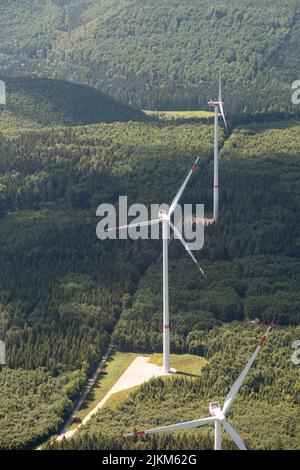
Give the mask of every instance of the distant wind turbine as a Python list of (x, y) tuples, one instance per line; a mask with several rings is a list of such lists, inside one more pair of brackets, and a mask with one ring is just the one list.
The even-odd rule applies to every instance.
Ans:
[(224, 125), (227, 130), (227, 125), (224, 112), (222, 98), (222, 88), (221, 73), (219, 73), (219, 97), (217, 102), (212, 100), (208, 102), (209, 106), (214, 108), (214, 174), (213, 197), (213, 218), (216, 223), (219, 215), (219, 187), (218, 166), (219, 146), (218, 137), (219, 115), (219, 110), (221, 114), (224, 122)]
[(215, 439), (214, 450), (222, 450), (222, 425), (236, 444), (240, 450), (248, 450), (240, 437), (237, 433), (227, 421), (226, 416), (238, 392), (264, 343), (274, 324), (277, 319), (274, 318), (267, 329), (265, 334), (260, 338), (258, 345), (253, 354), (238, 378), (230, 390), (226, 398), (222, 410), (219, 403), (220, 402), (210, 402), (209, 409), (211, 416), (205, 418), (169, 425), (136, 432), (127, 433), (117, 437), (132, 437), (163, 432), (185, 429), (197, 428), (204, 425), (214, 423), (215, 427)]
[(172, 202), (168, 212), (160, 210), (158, 214), (158, 219), (149, 220), (144, 222), (134, 223), (127, 225), (106, 229), (105, 232), (152, 225), (162, 223), (163, 253), (163, 368), (165, 373), (170, 373), (170, 334), (169, 311), (169, 292), (168, 269), (168, 255), (169, 235), (170, 237), (169, 229), (171, 228), (175, 236), (179, 239), (197, 267), (197, 268), (205, 278), (205, 275), (199, 263), (194, 256), (188, 245), (184, 240), (178, 228), (171, 223), (171, 218), (193, 172), (196, 170), (199, 159), (198, 156), (191, 169)]

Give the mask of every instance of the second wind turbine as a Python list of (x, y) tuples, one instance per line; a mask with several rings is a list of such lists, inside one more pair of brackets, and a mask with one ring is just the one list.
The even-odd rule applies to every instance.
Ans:
[(168, 211), (160, 210), (158, 214), (158, 218), (150, 220), (112, 228), (107, 228), (104, 232), (114, 231), (136, 227), (148, 226), (162, 223), (163, 262), (163, 369), (166, 374), (170, 373), (170, 333), (169, 310), (169, 284), (168, 275), (169, 271), (168, 266), (168, 248), (170, 237), (170, 227), (177, 239), (179, 239), (194, 262), (197, 268), (203, 275), (205, 278), (205, 275), (199, 263), (194, 256), (187, 243), (186, 243), (177, 227), (172, 223), (171, 218), (190, 178), (193, 172), (196, 170), (199, 158), (198, 156), (187, 176), (173, 200)]
[(219, 215), (219, 186), (218, 167), (219, 145), (218, 133), (219, 121), (219, 112), (220, 110), (224, 123), (225, 127), (227, 130), (227, 125), (224, 112), (222, 98), (222, 89), (221, 74), (219, 74), (219, 97), (217, 101), (212, 100), (208, 102), (209, 106), (214, 108), (214, 174), (213, 197), (213, 219), (216, 223)]

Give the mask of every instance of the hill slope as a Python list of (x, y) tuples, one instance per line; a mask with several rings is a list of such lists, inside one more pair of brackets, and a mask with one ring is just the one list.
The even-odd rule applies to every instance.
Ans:
[[(215, 79), (220, 66), (223, 70), (225, 86), (224, 95), (231, 111), (291, 108), (290, 89), (292, 81), (299, 78), (300, 59), (297, 50), (300, 39), (300, 14), (299, 3), (295, 0), (250, 0), (246, 2), (239, 0), (179, 0), (146, 1), (142, 0), (131, 0), (94, 2), (90, 0), (41, 0), (24, 0), (20, 6), (16, 1), (8, 1), (1, 8), (0, 31), (0, 66), (7, 74), (34, 73), (38, 72), (54, 77), (65, 78), (95, 86), (123, 101), (146, 107), (203, 107), (216, 92)], [(26, 19), (30, 21), (31, 29), (25, 28)]]
[(118, 121), (137, 121), (149, 119), (143, 113), (119, 102), (108, 96), (92, 88), (64, 81), (38, 78), (4, 78), (7, 91), (7, 105), (0, 110), (0, 119), (1, 127), (13, 126), (22, 127), (30, 127), (50, 125), (76, 125)]
[[(155, 123), (120, 123), (24, 130), (11, 129), (0, 137), (0, 286), (0, 320), (7, 346), (8, 367), (16, 370), (3, 377), (9, 382), (0, 401), (0, 428), (7, 429), (13, 419), (15, 440), (10, 441), (10, 447), (24, 447), (58, 428), (88, 371), (93, 370), (113, 335), (120, 349), (160, 351), (161, 346), (161, 266), (156, 265), (162, 250), (160, 241), (98, 240), (94, 231), (99, 220), (95, 215), (96, 207), (103, 202), (116, 204), (119, 194), (128, 194), (128, 203), (170, 201), (195, 155), (201, 154), (199, 170), (191, 180), (182, 202), (203, 202), (210, 211), (212, 199), (212, 162), (213, 126), (203, 124), (163, 125)], [(170, 245), (170, 305), (172, 317), (172, 351), (203, 354), (203, 336), (221, 322), (258, 316), (267, 322), (274, 313), (279, 315), (278, 324), (299, 325), (299, 203), (298, 188), (300, 135), (298, 123), (285, 122), (235, 129), (225, 142), (220, 155), (221, 211), (218, 226), (207, 228), (205, 247), (197, 256), (207, 273), (208, 281), (201, 279), (175, 239)], [(27, 399), (19, 402), (28, 419), (21, 421), (14, 409), (15, 398), (8, 392), (16, 388), (31, 401), (24, 375), (18, 372), (19, 368), (31, 370), (43, 367), (43, 374), (36, 376), (37, 384), (44, 379), (50, 392), (60, 386), (60, 378), (66, 382), (59, 404), (51, 402), (46, 410), (44, 396), (36, 400), (37, 409), (28, 414)], [(290, 340), (284, 345), (290, 366), (291, 344)], [(32, 428), (31, 421), (39, 410), (38, 428)], [(0, 437), (0, 446), (7, 446), (5, 430)], [(59, 379), (53, 383), (46, 370)], [(44, 413), (48, 411), (50, 418), (44, 421)], [(289, 409), (287, 421), (295, 410)], [(251, 448), (257, 444), (250, 439)], [(284, 390), (279, 382), (278, 390)]]
[[(134, 439), (116, 439), (115, 435), (134, 430), (146, 429), (200, 418), (208, 415), (208, 404), (213, 400), (218, 400), (222, 405), (227, 392), (255, 348), (260, 334), (264, 331), (264, 327), (236, 324), (219, 327), (201, 335), (201, 342), (208, 362), (201, 370), (200, 377), (173, 377), (153, 379), (132, 393), (115, 407), (105, 406), (69, 440), (54, 443), (54, 449), (141, 449), (162, 450), (212, 449), (214, 440), (213, 426), (204, 426), (197, 429), (190, 429), (138, 437)], [(299, 337), (300, 327), (296, 331), (291, 328), (283, 328), (273, 331), (265, 347), (255, 362), (239, 392), (228, 415), (228, 421), (237, 431), (248, 448), (252, 450), (289, 449), (298, 449), (300, 441), (299, 386), (299, 370), (294, 367), (286, 350), (286, 345), (290, 343), (296, 333)], [(225, 431), (222, 436), (224, 450), (237, 448)]]

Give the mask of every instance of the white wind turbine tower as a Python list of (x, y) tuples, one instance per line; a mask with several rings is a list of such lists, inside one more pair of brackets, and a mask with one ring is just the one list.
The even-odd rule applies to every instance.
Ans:
[(275, 318), (274, 318), (267, 329), (265, 334), (261, 338), (253, 354), (238, 378), (230, 390), (226, 398), (222, 410), (219, 403), (220, 402), (210, 402), (209, 409), (211, 416), (205, 418), (150, 429), (136, 432), (127, 433), (117, 437), (132, 437), (150, 434), (184, 429), (197, 428), (204, 425), (214, 423), (215, 427), (215, 439), (214, 450), (222, 450), (222, 425), (236, 444), (240, 450), (248, 450), (240, 437), (230, 424), (226, 421), (226, 416), (241, 386), (263, 345), (275, 322)]
[(213, 218), (216, 223), (218, 218), (219, 212), (219, 185), (218, 168), (219, 146), (218, 136), (219, 116), (219, 112), (220, 110), (224, 123), (225, 127), (227, 130), (227, 125), (224, 112), (222, 98), (222, 91), (221, 72), (219, 75), (219, 94), (218, 101), (211, 100), (208, 103), (209, 106), (214, 108), (214, 174), (213, 197)]
[(199, 159), (198, 156), (191, 169), (172, 202), (168, 211), (160, 210), (158, 215), (158, 219), (149, 220), (144, 222), (134, 223), (127, 225), (106, 229), (105, 232), (152, 225), (162, 223), (163, 255), (163, 368), (165, 373), (170, 373), (170, 333), (169, 310), (169, 293), (168, 270), (168, 251), (170, 228), (173, 230), (174, 234), (179, 239), (194, 262), (198, 270), (206, 277), (199, 263), (192, 253), (188, 245), (183, 238), (176, 226), (172, 223), (171, 218), (190, 178), (193, 172), (196, 170)]

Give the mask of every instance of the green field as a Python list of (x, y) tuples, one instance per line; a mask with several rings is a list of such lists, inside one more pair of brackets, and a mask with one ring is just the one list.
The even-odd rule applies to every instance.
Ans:
[[(176, 375), (182, 375), (199, 377), (201, 374), (201, 368), (208, 362), (204, 358), (199, 356), (188, 354), (179, 355), (177, 354), (171, 354), (171, 367), (176, 370)], [(162, 367), (162, 354), (152, 354), (149, 362), (157, 365)]]
[[(128, 353), (116, 352), (111, 358), (102, 372), (99, 376), (95, 385), (81, 408), (78, 412), (70, 429), (74, 429), (93, 408), (100, 402), (122, 375), (132, 362), (140, 354), (134, 353)], [(176, 369), (174, 376), (183, 375), (196, 377), (200, 375), (201, 369), (207, 362), (203, 357), (187, 354), (183, 355), (171, 354), (171, 362), (172, 368)], [(127, 398), (130, 393), (138, 389), (138, 386), (121, 391), (112, 395), (109, 400), (105, 403), (105, 407), (117, 407), (121, 402)], [(152, 354), (149, 361), (161, 367), (162, 363), (162, 354)]]
[(207, 118), (214, 116), (214, 113), (209, 111), (202, 110), (186, 111), (159, 111), (147, 110), (143, 110), (144, 113), (151, 116), (160, 118), (164, 120), (190, 119), (194, 119)]

